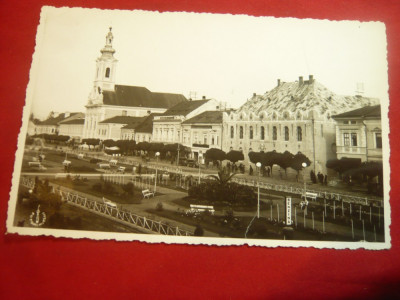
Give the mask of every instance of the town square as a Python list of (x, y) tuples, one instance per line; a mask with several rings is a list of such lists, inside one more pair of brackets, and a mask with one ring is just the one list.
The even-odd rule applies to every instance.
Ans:
[[(119, 71), (128, 74), (131, 67), (123, 58), (137, 55), (135, 45), (118, 41), (121, 28), (110, 23), (95, 30), (102, 35), (79, 33), (76, 43), (83, 40), (101, 45), (85, 67), (91, 70), (90, 86), (86, 86), (71, 72), (45, 71), (52, 67), (51, 59), (71, 61), (71, 57), (61, 58), (49, 50), (47, 35), (51, 30), (37, 32), (43, 38), (42, 55), (49, 54), (46, 63), (37, 62), (38, 78), (25, 113), (25, 130), (21, 133), (16, 187), (11, 224), (13, 229), (58, 230), (65, 232), (105, 232), (109, 234), (133, 234), (133, 239), (147, 235), (197, 238), (200, 244), (203, 238), (236, 239), (241, 244), (249, 240), (272, 241), (293, 241), (383, 244), (388, 242), (388, 162), (387, 101), (384, 87), (368, 84), (380, 75), (376, 66), (368, 67), (368, 60), (358, 53), (339, 54), (358, 66), (357, 58), (366, 65), (364, 73), (356, 77), (351, 66), (342, 64), (340, 72), (331, 77), (319, 76), (318, 68), (310, 68), (314, 60), (316, 65), (325, 64), (327, 69), (337, 70), (337, 63), (323, 56), (305, 55), (307, 74), (288, 75), (283, 71), (297, 66), (282, 54), (276, 68), (251, 73), (238, 69), (232, 78), (242, 83), (245, 96), (233, 89), (228, 96), (207, 94), (206, 83), (218, 90), (218, 83), (226, 82), (213, 72), (208, 73), (203, 81), (195, 82), (187, 89), (174, 88), (174, 82), (185, 82), (192, 76), (192, 72), (181, 78), (173, 75), (176, 70), (160, 70), (137, 72), (127, 84), (118, 82)], [(58, 89), (62, 101), (38, 88), (41, 84), (50, 90), (51, 80), (55, 76), (72, 83)], [(353, 80), (351, 92), (336, 91), (333, 78), (345, 77), (347, 72)], [(147, 48), (140, 44), (146, 55), (137, 60), (167, 60), (156, 46)], [(152, 75), (167, 81), (169, 85), (135, 85), (135, 79)], [(373, 45), (372, 36), (382, 28), (366, 24), (365, 31), (360, 31), (360, 41)], [(245, 83), (260, 80), (265, 72), (269, 73), (265, 90), (254, 92)], [(79, 99), (69, 96), (70, 90), (88, 90), (87, 94)], [(57, 9), (48, 9), (47, 21), (56, 23)], [(181, 53), (171, 57), (178, 70), (185, 56)], [(215, 60), (209, 58), (211, 66), (225, 60), (222, 56)], [(357, 26), (337, 23), (337, 28), (346, 25), (358, 32)], [(267, 32), (265, 39), (275, 37), (275, 33)], [(163, 16), (170, 25), (172, 14)], [(197, 75), (198, 67), (192, 67), (194, 79)], [(282, 50), (272, 44), (265, 49), (276, 47), (277, 54)], [(378, 46), (370, 54), (381, 53)], [(287, 53), (302, 51), (295, 47)], [(66, 70), (80, 71), (66, 65)], [(201, 38), (198, 47), (200, 54), (202, 47)], [(240, 51), (240, 41), (234, 51)], [(229, 60), (230, 67), (237, 62)]]

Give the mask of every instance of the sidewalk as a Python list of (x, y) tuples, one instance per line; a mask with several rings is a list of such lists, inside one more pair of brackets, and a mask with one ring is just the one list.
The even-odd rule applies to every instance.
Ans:
[[(181, 170), (194, 176), (198, 176), (199, 170), (198, 168), (194, 168), (183, 166), (178, 166), (166, 161), (156, 161), (154, 158), (147, 163), (142, 161), (141, 157), (131, 156), (122, 156), (117, 158), (123, 164), (134, 165), (136, 166), (140, 164), (144, 167), (148, 167), (152, 168), (156, 165), (161, 168), (174, 169), (178, 172)], [(308, 190), (314, 190), (322, 192), (345, 194), (357, 197), (380, 200), (382, 200), (382, 197), (367, 194), (359, 190), (355, 191), (350, 190), (347, 186), (343, 187), (341, 183), (339, 183), (342, 187), (331, 186), (329, 185), (313, 184), (307, 176), (306, 186)], [(261, 183), (290, 186), (298, 188), (304, 188), (304, 182), (300, 181), (298, 182), (294, 180), (284, 178), (280, 179), (278, 174), (274, 174), (274, 177), (267, 177), (261, 176), (238, 173), (234, 178), (257, 182), (259, 179)], [(217, 174), (218, 170), (213, 168), (207, 168), (201, 165), (200, 169), (202, 177), (209, 175), (213, 175)], [(101, 152), (85, 151), (88, 156), (92, 156), (98, 158), (109, 159), (110, 157)], [(82, 152), (82, 150), (78, 151), (74, 151), (68, 150), (72, 153)]]

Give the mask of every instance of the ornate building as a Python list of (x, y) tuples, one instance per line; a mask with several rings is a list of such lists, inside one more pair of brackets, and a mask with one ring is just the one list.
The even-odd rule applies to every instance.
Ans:
[(118, 60), (114, 57), (115, 51), (112, 46), (113, 38), (111, 27), (106, 37), (105, 47), (101, 49), (101, 55), (96, 61), (96, 70), (95, 77), (86, 107), (86, 116), (83, 131), (83, 138), (102, 138), (99, 134), (99, 123), (107, 119), (117, 116), (126, 116), (141, 117), (146, 116), (152, 113), (163, 113), (169, 108), (181, 102), (189, 101), (181, 94), (161, 93), (155, 93), (150, 91), (144, 87), (120, 85), (115, 84), (116, 69)]
[(338, 96), (319, 83), (310, 75), (308, 80), (304, 80), (301, 76), (297, 82), (282, 82), (278, 80), (277, 86), (263, 95), (255, 95), (234, 113), (230, 114), (224, 125), (224, 134), (223, 151), (242, 150), (246, 159), (248, 163), (248, 153), (252, 151), (275, 151), (280, 152), (288, 151), (294, 154), (300, 152), (306, 155), (312, 162), (311, 168), (316, 172), (320, 171), (324, 173), (328, 172), (325, 165), (327, 160), (336, 157), (336, 135), (335, 122), (331, 115), (337, 114), (357, 108), (377, 104), (379, 100), (358, 96)]

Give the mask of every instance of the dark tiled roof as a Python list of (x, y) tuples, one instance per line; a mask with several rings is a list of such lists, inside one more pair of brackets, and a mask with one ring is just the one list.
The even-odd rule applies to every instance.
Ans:
[(190, 101), (184, 102), (179, 103), (174, 106), (170, 108), (165, 112), (162, 114), (168, 116), (176, 115), (180, 115), (185, 116), (197, 108), (209, 101), (210, 100), (198, 100), (194, 101)]
[(73, 120), (68, 120), (60, 123), (60, 125), (65, 125), (63, 124), (72, 125), (83, 125), (85, 121), (85, 119), (71, 119)]
[(142, 121), (144, 117), (140, 117), (124, 116), (116, 116), (102, 121), (98, 123), (104, 124), (108, 123), (121, 124), (129, 124), (138, 123)]
[(152, 133), (153, 129), (153, 122), (154, 116), (158, 116), (162, 114), (158, 114), (154, 113), (155, 114), (150, 114), (144, 121), (137, 126), (135, 130), (136, 132), (147, 133)]
[(381, 107), (380, 105), (377, 105), (373, 106), (368, 106), (353, 110), (336, 115), (332, 116), (332, 118), (366, 118), (364, 119), (372, 118), (381, 118)]
[(51, 125), (55, 126), (57, 125), (64, 120), (68, 118), (72, 117), (77, 114), (80, 114), (78, 113), (70, 113), (67, 118), (65, 113), (62, 113), (57, 116), (58, 117), (49, 118), (43, 121), (37, 123), (39, 124), (36, 125), (44, 125), (51, 126)]
[(144, 87), (130, 86), (120, 85), (115, 85), (115, 91), (103, 91), (103, 104), (108, 105), (138, 107), (161, 108), (167, 109), (181, 102), (186, 102), (188, 101), (184, 96), (180, 94), (162, 93), (154, 93), (150, 91)]
[(218, 124), (222, 123), (222, 119), (223, 112), (221, 111), (206, 111), (198, 115), (183, 122), (183, 124)]

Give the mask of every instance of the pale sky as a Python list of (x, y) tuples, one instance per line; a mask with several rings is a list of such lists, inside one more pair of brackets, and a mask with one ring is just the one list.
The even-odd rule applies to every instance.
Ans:
[(284, 81), (296, 81), (300, 75), (306, 80), (309, 74), (333, 92), (344, 95), (355, 95), (357, 82), (364, 82), (364, 95), (386, 101), (388, 88), (385, 27), (382, 23), (349, 21), (335, 22), (324, 20), (223, 15), (219, 14), (173, 13), (84, 9), (76, 8), (47, 8), (42, 14), (42, 19), (38, 31), (42, 32), (42, 39), (38, 40), (34, 60), (37, 69), (31, 74), (32, 97), (33, 101), (32, 110), (36, 117), (46, 117), (50, 111), (84, 111), (95, 74), (95, 61), (105, 43), (105, 37), (111, 25), (114, 36), (113, 47), (116, 51), (115, 56), (118, 60), (116, 75), (116, 84), (143, 86), (154, 92), (180, 93), (188, 97), (191, 91), (196, 92), (198, 97), (204, 96), (227, 102), (230, 107), (240, 107), (253, 93), (262, 94), (275, 87), (278, 78)]

